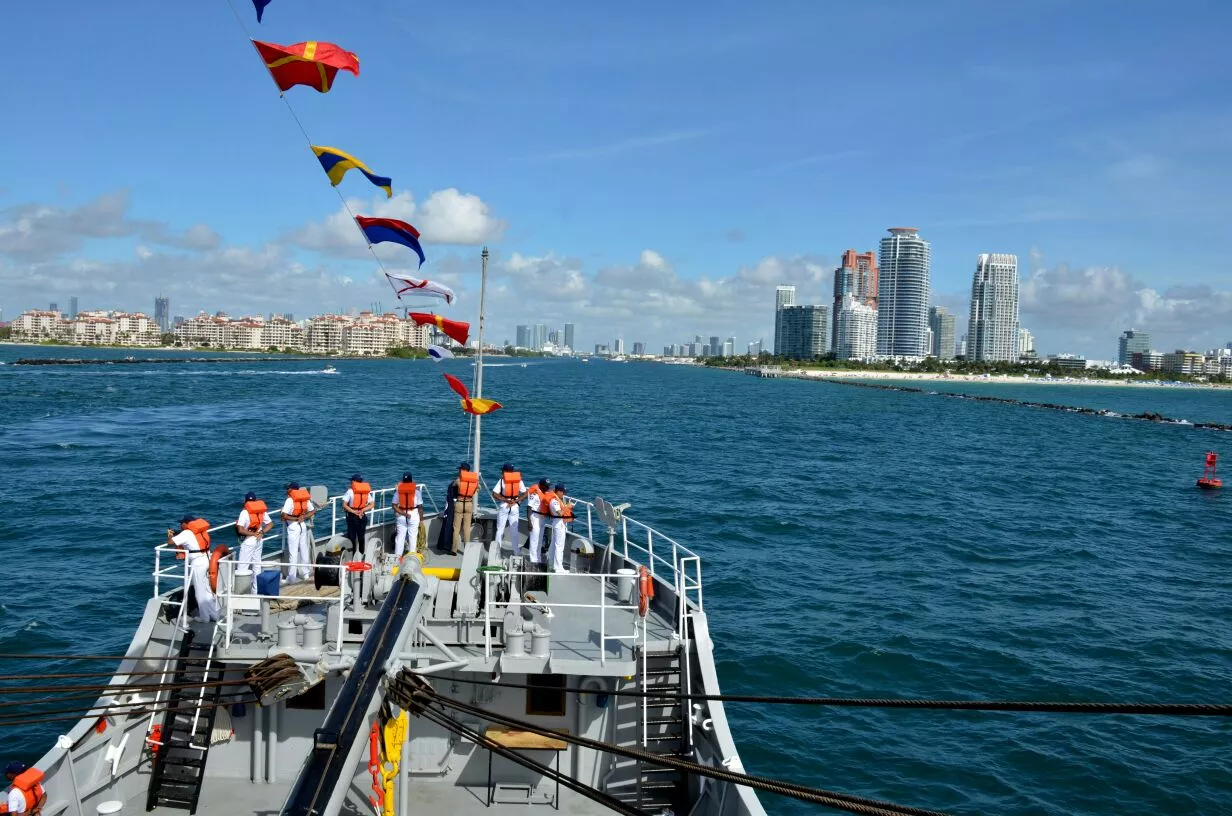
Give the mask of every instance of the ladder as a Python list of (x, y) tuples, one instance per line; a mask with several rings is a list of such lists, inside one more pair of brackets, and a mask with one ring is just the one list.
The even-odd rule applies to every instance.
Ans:
[(188, 630), (183, 635), (178, 653), (179, 658), (171, 681), (179, 687), (171, 690), (164, 705), (165, 711), (161, 731), (161, 744), (156, 745), (145, 810), (151, 811), (160, 806), (188, 810), (190, 815), (195, 813), (204, 781), (211, 736), (223, 686), (206, 687), (206, 683), (220, 679), (223, 673), (214, 665), (213, 654), (214, 637), (209, 645), (194, 645), (194, 631)]
[[(686, 759), (690, 752), (687, 743), (687, 709), (680, 698), (685, 678), (687, 656), (678, 644), (674, 650), (667, 652), (650, 652), (644, 646), (640, 651), (638, 671), (640, 691), (653, 692), (662, 696), (643, 698), (641, 706), (641, 748), (652, 753)], [(649, 812), (662, 812), (667, 809), (678, 814), (687, 813), (685, 777), (679, 770), (639, 762), (637, 768), (636, 808)]]

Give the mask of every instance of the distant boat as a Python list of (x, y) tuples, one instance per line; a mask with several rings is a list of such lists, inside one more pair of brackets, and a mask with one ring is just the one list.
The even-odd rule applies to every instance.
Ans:
[(328, 365), (320, 372), (323, 374), (337, 374), (338, 370), (332, 365)]

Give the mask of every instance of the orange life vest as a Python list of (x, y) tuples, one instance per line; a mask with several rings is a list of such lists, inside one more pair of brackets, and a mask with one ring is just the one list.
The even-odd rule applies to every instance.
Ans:
[(309, 511), (308, 510), (310, 499), (310, 492), (305, 488), (300, 488), (289, 491), (289, 496), (293, 502), (293, 511), (290, 515), (299, 516)]
[(575, 517), (572, 504), (566, 502), (566, 497), (562, 495), (558, 497), (562, 507), (562, 513), (559, 517), (567, 523), (572, 522)]
[(208, 521), (202, 518), (197, 518), (190, 522), (186, 525), (187, 529), (193, 532), (196, 538), (200, 552), (205, 553), (209, 551), (210, 547), (210, 537), (208, 532), (210, 525)]
[(502, 496), (511, 499), (516, 498), (520, 492), (518, 488), (521, 481), (521, 472), (511, 471), (513, 472), (506, 472), (502, 474), (503, 488)]
[(553, 516), (551, 509), (551, 502), (558, 498), (552, 489), (547, 491), (539, 491), (540, 503), (539, 508), (536, 512), (541, 515), (551, 517)]
[(44, 778), (44, 774), (40, 769), (31, 767), (14, 778), (13, 787), (21, 791), (25, 798), (25, 813), (31, 816), (38, 816), (46, 800), (46, 794), (41, 783)]
[(404, 481), (397, 484), (397, 501), (396, 506), (401, 510), (406, 511), (410, 511), (418, 509), (416, 502), (417, 485), (413, 481), (409, 482)]
[(351, 488), (353, 495), (350, 507), (355, 510), (363, 510), (367, 509), (369, 502), (369, 496), (371, 492), (371, 485), (366, 482), (361, 482), (351, 481)]
[(478, 490), (478, 473), (471, 471), (461, 471), (458, 478), (458, 490), (457, 494), (459, 499), (468, 500), (473, 498), (476, 494)]
[(245, 501), (244, 509), (248, 514), (249, 520), (248, 533), (256, 533), (261, 529), (264, 515), (268, 509), (266, 503), (261, 500)]

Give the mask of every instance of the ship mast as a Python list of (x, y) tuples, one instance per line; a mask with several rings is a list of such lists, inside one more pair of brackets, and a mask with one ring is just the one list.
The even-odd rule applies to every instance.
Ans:
[[(478, 327), (478, 348), (475, 365), (475, 398), (482, 398), (483, 372), (483, 339), (486, 281), (489, 253), (486, 245), (481, 252), (482, 261), (481, 282)], [(474, 472), (480, 473), (481, 430), (482, 415), (474, 415), (475, 423), (474, 446), (472, 466)]]

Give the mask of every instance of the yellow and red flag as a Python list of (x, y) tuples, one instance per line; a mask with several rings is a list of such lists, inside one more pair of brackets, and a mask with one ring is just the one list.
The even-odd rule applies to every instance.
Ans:
[(345, 70), (359, 76), (359, 60), (357, 56), (332, 43), (311, 41), (286, 46), (253, 40), (253, 43), (279, 89), (285, 91), (296, 85), (306, 85), (322, 93), (329, 91), (338, 70)]
[(449, 337), (459, 343), (465, 345), (469, 335), (469, 324), (465, 322), (450, 320), (432, 313), (409, 312), (406, 316), (417, 324), (434, 326), (440, 330)]
[(452, 389), (461, 396), (461, 407), (465, 412), (477, 415), (485, 415), (503, 407), (500, 403), (493, 400), (478, 398), (471, 398), (466, 385), (452, 375), (443, 374)]

